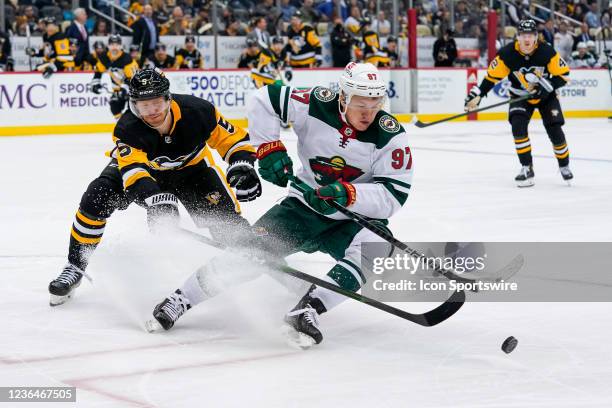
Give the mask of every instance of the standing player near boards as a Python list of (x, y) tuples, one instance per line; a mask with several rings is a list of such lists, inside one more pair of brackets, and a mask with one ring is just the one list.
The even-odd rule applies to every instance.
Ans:
[(112, 94), (109, 101), (111, 112), (117, 121), (122, 114), (128, 100), (128, 92), (129, 88), (127, 84), (138, 69), (138, 64), (133, 60), (131, 56), (125, 53), (122, 47), (122, 41), (120, 36), (116, 34), (111, 34), (108, 39), (108, 52), (99, 55), (94, 68), (95, 71), (91, 86), (92, 93), (100, 94), (102, 86), (101, 79), (103, 73), (108, 72), (113, 84)]
[(568, 183), (574, 177), (569, 167), (569, 151), (562, 127), (565, 123), (562, 110), (555, 90), (565, 85), (568, 81), (569, 67), (551, 45), (538, 41), (537, 26), (534, 20), (522, 20), (518, 27), (518, 39), (514, 42), (502, 47), (489, 66), (486, 76), (478, 87), (473, 87), (466, 98), (465, 105), (466, 112), (477, 108), (481, 100), (494, 86), (498, 82), (508, 77), (511, 84), (509, 90), (512, 97), (532, 94), (533, 98), (509, 105), (509, 121), (511, 125), (516, 149), (522, 167), (515, 180), (519, 187), (534, 186), (534, 175), (530, 140), (528, 134), (528, 125), (535, 109), (539, 110), (547, 133), (552, 143), (562, 177)]
[[(49, 286), (52, 306), (61, 304), (70, 298), (74, 290), (80, 283), (91, 255), (101, 240), (108, 219), (116, 209), (126, 209), (132, 201), (146, 209), (149, 226), (154, 230), (160, 221), (178, 223), (178, 199), (182, 202), (197, 225), (209, 227), (212, 234), (219, 240), (226, 238), (223, 230), (228, 224), (249, 225), (240, 215), (239, 201), (251, 201), (261, 195), (261, 184), (253, 165), (255, 158), (255, 150), (246, 131), (228, 122), (213, 105), (206, 101), (190, 95), (170, 94), (169, 89), (170, 83), (159, 70), (145, 69), (136, 73), (129, 83), (129, 110), (121, 116), (114, 129), (113, 140), (117, 146), (111, 153), (112, 158), (99, 177), (91, 182), (81, 200), (71, 231), (67, 264), (61, 273)], [(226, 177), (213, 159), (209, 147), (215, 149), (229, 165)], [(236, 195), (230, 188), (236, 188)]]
[[(309, 188), (305, 194), (292, 181), (288, 196), (265, 213), (254, 225), (258, 235), (241, 242), (247, 248), (255, 248), (276, 259), (301, 251), (309, 253), (320, 251), (333, 257), (336, 263), (327, 274), (326, 280), (346, 290), (357, 291), (367, 281), (362, 260), (362, 242), (382, 242), (375, 254), (363, 254), (366, 258), (390, 255), (391, 246), (369, 230), (362, 227), (337, 211), (329, 202), (333, 200), (370, 219), (385, 229), (388, 219), (404, 205), (410, 191), (413, 168), (408, 136), (396, 118), (382, 110), (386, 96), (386, 84), (373, 64), (351, 62), (346, 67), (339, 81), (339, 94), (327, 88), (298, 89), (274, 84), (258, 89), (247, 105), (251, 136), (258, 147), (259, 172), (263, 179), (285, 188), (293, 172), (293, 163), (280, 139), (279, 122), (292, 121), (298, 140), (298, 153), (301, 163), (295, 183)], [(233, 258), (224, 265), (212, 262), (191, 276), (184, 285), (159, 304), (153, 312), (155, 320), (147, 323), (148, 329), (170, 329), (185, 311), (219, 293), (215, 277), (241, 273)], [(318, 316), (330, 310), (346, 299), (343, 295), (312, 285), (285, 318), (291, 341), (304, 349), (322, 341), (323, 337), (318, 324)]]

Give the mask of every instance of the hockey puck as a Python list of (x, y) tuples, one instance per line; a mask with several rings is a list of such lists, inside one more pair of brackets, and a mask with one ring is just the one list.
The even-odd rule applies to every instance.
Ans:
[(502, 344), (501, 349), (507, 354), (511, 353), (517, 346), (518, 345), (518, 341), (515, 337), (511, 336), (510, 335)]

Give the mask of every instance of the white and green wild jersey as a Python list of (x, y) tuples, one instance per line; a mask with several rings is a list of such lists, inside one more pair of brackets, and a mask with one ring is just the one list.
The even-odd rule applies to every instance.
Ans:
[[(287, 86), (269, 85), (256, 91), (247, 105), (250, 141), (257, 148), (264, 143), (279, 140), (280, 121), (292, 123), (294, 131), (298, 138), (297, 148), (301, 165), (296, 174), (300, 180), (315, 188), (341, 180), (353, 184), (356, 190), (356, 202), (349, 207), (352, 211), (374, 219), (387, 219), (400, 209), (407, 199), (411, 186), (413, 159), (408, 143), (408, 137), (403, 127), (391, 114), (381, 111), (376, 116), (375, 120), (366, 131), (360, 132), (341, 120), (338, 105), (338, 94), (324, 86), (310, 89), (292, 88)], [(291, 187), (288, 195), (304, 201), (299, 191)], [(343, 214), (337, 212), (327, 216), (334, 219), (347, 219)]]

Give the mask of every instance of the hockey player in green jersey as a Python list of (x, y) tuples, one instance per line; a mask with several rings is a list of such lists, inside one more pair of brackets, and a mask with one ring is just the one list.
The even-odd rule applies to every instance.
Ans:
[[(281, 187), (290, 186), (288, 196), (264, 214), (254, 225), (256, 232), (243, 244), (248, 248), (254, 248), (278, 259), (300, 251), (309, 253), (321, 251), (333, 257), (336, 263), (327, 274), (326, 280), (345, 289), (356, 291), (366, 282), (366, 274), (362, 268), (361, 243), (382, 241), (379, 237), (350, 220), (329, 204), (333, 200), (385, 227), (388, 219), (406, 203), (411, 184), (413, 162), (406, 132), (394, 116), (382, 110), (386, 97), (386, 84), (373, 64), (350, 62), (339, 80), (339, 94), (327, 88), (297, 89), (286, 86), (270, 85), (256, 91), (248, 104), (249, 131), (253, 145), (258, 148), (259, 171), (262, 178)], [(291, 341), (304, 349), (321, 342), (323, 338), (317, 318), (343, 301), (345, 297), (334, 292), (312, 285), (284, 319)], [(152, 330), (162, 327), (167, 331), (186, 310), (216, 294), (208, 282), (208, 274), (214, 275), (219, 262), (212, 262), (189, 277), (184, 285), (160, 303), (153, 312), (154, 320), (148, 321)], [(279, 120), (292, 122), (298, 139), (298, 155), (301, 165), (294, 177), (292, 160), (280, 139)], [(228, 263), (224, 274), (240, 274), (236, 267)], [(384, 244), (380, 256), (388, 256), (393, 248)]]

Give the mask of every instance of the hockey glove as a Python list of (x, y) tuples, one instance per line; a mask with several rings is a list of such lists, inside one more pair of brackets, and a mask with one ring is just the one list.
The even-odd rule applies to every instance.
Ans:
[(154, 233), (158, 232), (163, 228), (174, 227), (178, 225), (179, 221), (178, 199), (174, 194), (168, 193), (158, 193), (149, 197), (144, 200), (147, 212), (147, 221), (150, 231)]
[(293, 78), (293, 74), (291, 69), (287, 68), (286, 67), (284, 74), (285, 78), (287, 82), (291, 82), (292, 78)]
[(90, 84), (91, 91), (95, 94), (100, 94), (101, 92), (102, 86), (99, 79), (94, 79)]
[(44, 70), (42, 75), (44, 79), (47, 79), (51, 77), (57, 70), (57, 68), (55, 64), (53, 63), (49, 63), (44, 69)]
[(27, 56), (33, 57), (37, 55), (38, 54), (38, 50), (32, 47), (26, 47), (25, 52)]
[(547, 98), (550, 94), (550, 92), (546, 90), (543, 86), (539, 84), (535, 84), (534, 90), (531, 92), (532, 98), (529, 98), (529, 100), (536, 99), (543, 100)]
[(277, 139), (277, 141), (265, 143), (260, 146), (257, 151), (257, 157), (259, 161), (259, 173), (263, 179), (280, 187), (286, 187), (288, 182), (288, 176), (293, 174), (293, 164), (291, 159), (288, 155), (285, 147), (281, 141)]
[(330, 201), (334, 201), (343, 206), (347, 207), (353, 204), (356, 199), (356, 191), (354, 186), (348, 182), (336, 181), (336, 182), (319, 188), (315, 190), (308, 190), (303, 196), (308, 205), (316, 211), (324, 215), (330, 215), (337, 211), (330, 203)]
[(251, 162), (244, 160), (239, 160), (234, 162), (228, 167), (226, 179), (230, 186), (230, 187), (235, 188), (237, 200), (241, 202), (246, 202), (254, 200), (262, 194), (262, 185), (256, 171)]
[(464, 108), (466, 112), (472, 111), (478, 108), (479, 104), (481, 100), (481, 92), (479, 87), (475, 86), (473, 86), (465, 99), (465, 103)]

